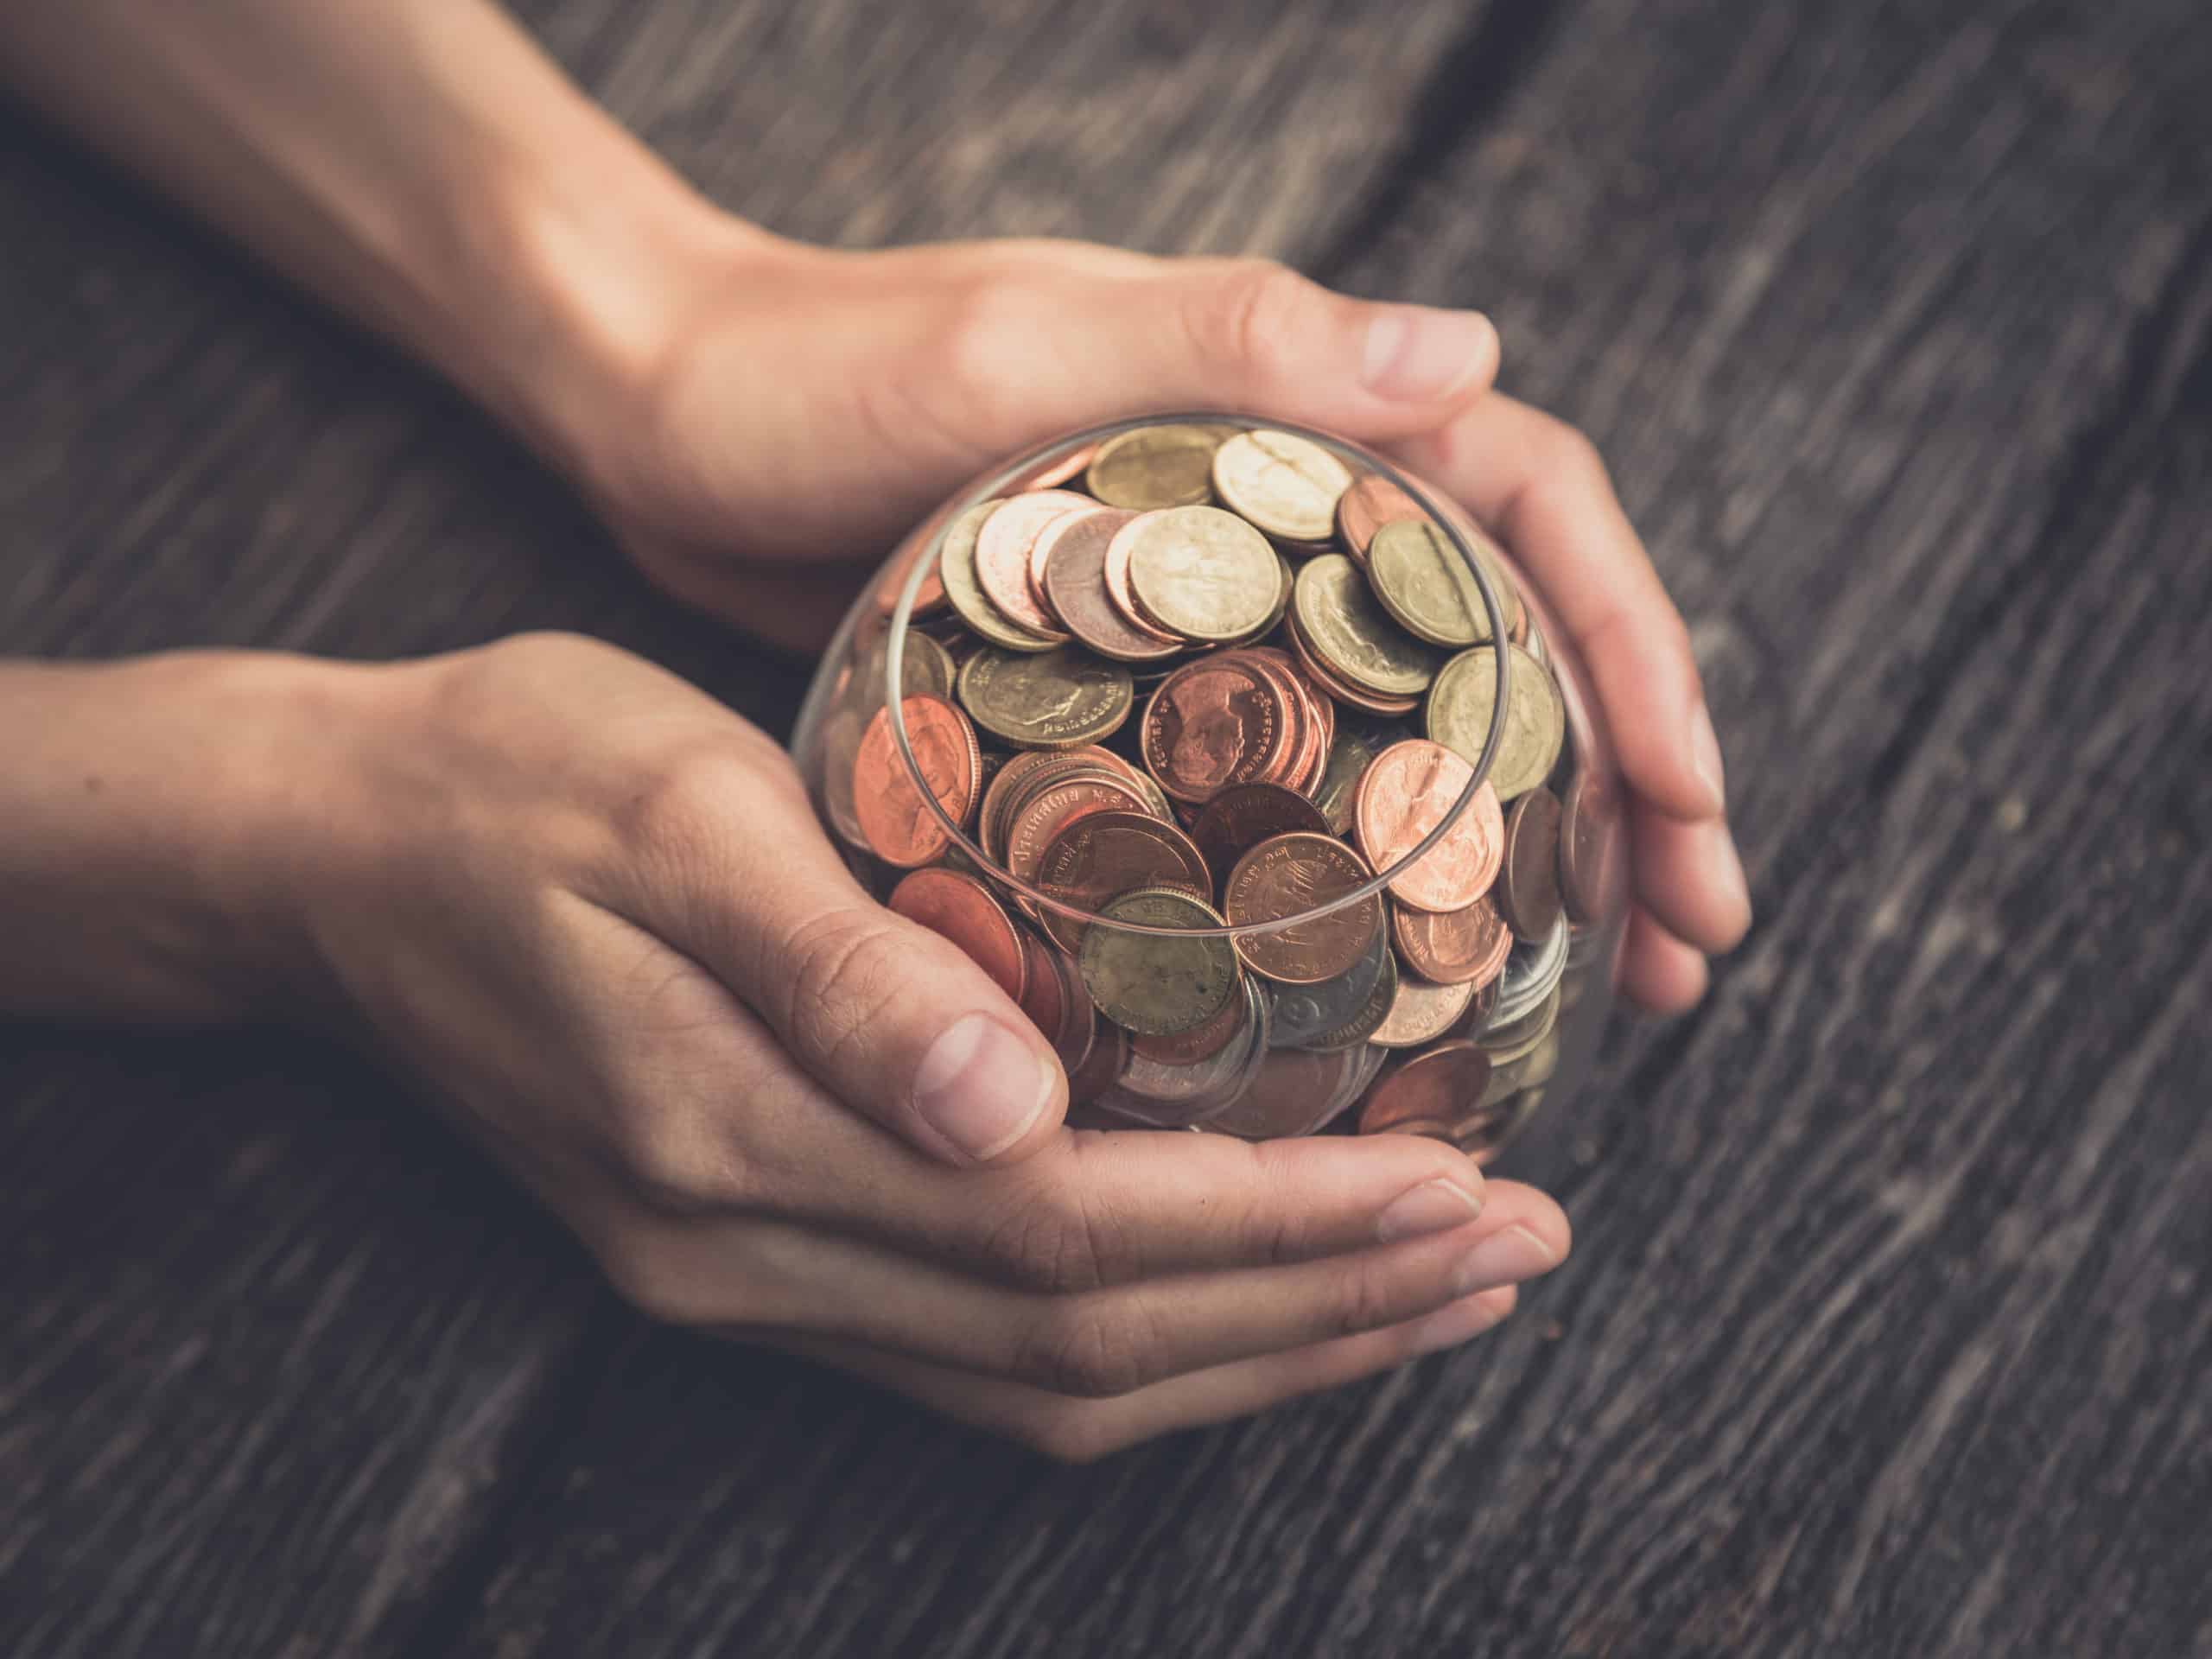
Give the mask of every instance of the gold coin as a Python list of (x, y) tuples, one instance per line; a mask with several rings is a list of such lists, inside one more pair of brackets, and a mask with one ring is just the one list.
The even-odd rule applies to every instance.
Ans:
[[(1560, 691), (1548, 669), (1524, 647), (1509, 645), (1509, 702), (1499, 747), (1488, 777), (1502, 803), (1546, 782), (1558, 760), (1565, 737), (1565, 710)], [(1425, 718), (1427, 735), (1474, 764), (1488, 735), (1496, 689), (1494, 648), (1484, 645), (1455, 655), (1438, 671), (1428, 697)]]
[(946, 531), (940, 555), (939, 572), (946, 594), (959, 618), (975, 632), (993, 644), (1012, 652), (1039, 652), (1052, 650), (1061, 642), (1038, 635), (1004, 615), (981, 589), (976, 573), (975, 555), (980, 526), (1001, 503), (995, 499), (978, 504), (955, 518)]
[(1079, 651), (1063, 648), (1041, 653), (1020, 654), (994, 649), (980, 651), (960, 667), (957, 683), (958, 699), (982, 728), (1025, 748), (1060, 748), (1093, 742), (1121, 727), (1133, 708), (1134, 684), (1128, 667)]
[(1223, 501), (1266, 533), (1294, 542), (1324, 543), (1332, 537), (1338, 499), (1353, 482), (1351, 472), (1327, 449), (1310, 440), (1289, 433), (1266, 429), (1245, 432), (1223, 444), (1213, 458), (1213, 487)]
[(1325, 667), (1360, 690), (1386, 697), (1414, 696), (1427, 688), (1436, 672), (1436, 657), (1427, 645), (1407, 634), (1378, 604), (1358, 568), (1344, 555), (1332, 553), (1308, 561), (1296, 574), (1293, 607), (1302, 636)]
[(1208, 503), (1211, 499), (1211, 478), (1214, 454), (1223, 441), (1203, 428), (1179, 423), (1141, 427), (1108, 440), (1099, 447), (1086, 472), (1085, 483), (1090, 493), (1109, 506), (1139, 510), (1154, 510)]
[(1138, 605), (1157, 624), (1197, 641), (1225, 642), (1246, 637), (1267, 624), (1281, 590), (1281, 560), (1265, 537), (1236, 515), (1209, 505), (1162, 510), (1130, 524), (1129, 582)]
[[(1367, 576), (1380, 603), (1407, 631), (1430, 644), (1447, 648), (1468, 646), (1490, 639), (1491, 625), (1472, 570), (1446, 531), (1427, 519), (1404, 519), (1383, 524), (1371, 539), (1367, 563)], [(1500, 598), (1501, 612), (1510, 619), (1512, 606), (1491, 569), (1484, 569)]]
[[(1111, 925), (1094, 924), (1084, 931), (1079, 957), (1080, 973), (1094, 1004), (1115, 1024), (1139, 1035), (1166, 1035), (1193, 1029), (1220, 1013), (1240, 989), (1236, 953), (1226, 938), (1172, 938), (1134, 933)], [(1222, 918), (1210, 906), (1183, 891), (1169, 888), (1146, 888), (1122, 895), (1099, 912), (1101, 920), (1185, 929), (1220, 925)]]

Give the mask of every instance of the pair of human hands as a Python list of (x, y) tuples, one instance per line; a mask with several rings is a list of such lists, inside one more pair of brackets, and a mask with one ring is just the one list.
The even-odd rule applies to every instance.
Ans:
[[(1427, 1139), (1393, 1135), (1246, 1144), (1224, 1136), (1069, 1130), (1065, 1082), (1042, 1037), (957, 948), (875, 905), (823, 837), (791, 761), (769, 737), (673, 676), (602, 644), (548, 634), (391, 668), (335, 671), (285, 792), (291, 847), (308, 813), (317, 853), (279, 861), (295, 938), (346, 1015), (428, 1080), (468, 1129), (571, 1225), (626, 1296), (658, 1317), (815, 1356), (1063, 1457), (1081, 1458), (1368, 1374), (1490, 1329), (1569, 1247), (1558, 1205)], [(1070, 429), (1164, 408), (1216, 407), (1322, 426), (1375, 444), (1457, 495), (1531, 570), (1593, 676), (1629, 785), (1635, 887), (1619, 982), (1648, 1007), (1686, 1007), (1750, 919), (1742, 875), (1725, 825), (1720, 760), (1684, 629), (1584, 437), (1492, 389), (1497, 335), (1479, 315), (1348, 300), (1265, 262), (1157, 259), (1076, 244), (989, 242), (859, 254), (804, 249), (736, 236), (632, 348), (560, 459), (660, 588), (785, 647), (819, 645), (884, 548), (984, 463)]]

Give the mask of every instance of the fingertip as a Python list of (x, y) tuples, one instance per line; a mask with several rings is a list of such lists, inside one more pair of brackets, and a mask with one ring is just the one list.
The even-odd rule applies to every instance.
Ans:
[(1747, 933), (1752, 919), (1751, 900), (1742, 864), (1726, 823), (1717, 817), (1688, 822), (1650, 810), (1633, 814), (1634, 868), (1638, 899), (1659, 925), (1685, 944), (1707, 954), (1724, 954), (1737, 948)]
[(1616, 976), (1617, 988), (1636, 1005), (1652, 1014), (1664, 1016), (1684, 1013), (1702, 999), (1709, 982), (1709, 969), (1704, 954), (1671, 933), (1640, 905), (1631, 911)]
[(1016, 1161), (1041, 1146), (1065, 1114), (1065, 1075), (1040, 1038), (1016, 1028), (1025, 1024), (979, 1010), (954, 1020), (930, 1045), (914, 1076), (911, 1103), (915, 1117), (929, 1130), (932, 1150), (957, 1163), (982, 1165)]
[(1484, 313), (1403, 304), (1369, 305), (1361, 349), (1360, 381), (1367, 391), (1390, 402), (1457, 405), (1487, 390), (1494, 379), (1499, 361), (1499, 339), (1494, 324)]

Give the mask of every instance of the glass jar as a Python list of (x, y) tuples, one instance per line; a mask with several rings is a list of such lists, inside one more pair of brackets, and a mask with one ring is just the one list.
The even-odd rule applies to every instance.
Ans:
[(1217, 413), (1136, 418), (1071, 434), (985, 473), (914, 530), (849, 611), (815, 677), (793, 735), (794, 753), (826, 829), (865, 887), (893, 909), (953, 939), (1010, 994), (1060, 1053), (1077, 1126), (1198, 1129), (1258, 1139), (1325, 1131), (1432, 1135), (1488, 1163), (1548, 1100), (1557, 1111), (1580, 1082), (1606, 1016), (1626, 887), (1620, 785), (1586, 677), (1527, 573), (1441, 492), (1364, 448), (1320, 431)]

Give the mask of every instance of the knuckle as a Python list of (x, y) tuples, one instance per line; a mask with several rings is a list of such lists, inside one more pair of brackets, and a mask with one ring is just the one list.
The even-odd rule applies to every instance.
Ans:
[(803, 1051), (816, 1059), (833, 1064), (866, 1040), (913, 976), (911, 946), (881, 917), (854, 906), (820, 912), (800, 920), (783, 938), (785, 1029)]
[(699, 743), (682, 747), (655, 760), (628, 779), (609, 815), (617, 840), (629, 855), (653, 862), (688, 860), (734, 816), (733, 791), (741, 762), (724, 745)]
[(1236, 364), (1266, 368), (1284, 359), (1308, 332), (1320, 289), (1289, 267), (1269, 259), (1235, 260), (1217, 282), (1199, 288), (1190, 327), (1199, 347), (1209, 355), (1225, 358)]
[(638, 1199), (656, 1212), (677, 1218), (721, 1214), (747, 1207), (759, 1197), (748, 1165), (728, 1141), (711, 1112), (704, 1108), (635, 1106), (618, 1111), (617, 1143), (621, 1168)]
[(648, 1232), (622, 1232), (597, 1243), (594, 1249), (602, 1272), (618, 1295), (636, 1312), (655, 1323), (679, 1327), (690, 1327), (707, 1322), (705, 1312), (683, 1275), (672, 1270)]
[(1554, 416), (1545, 416), (1541, 442), (1547, 467), (1574, 482), (1585, 483), (1611, 490), (1610, 472), (1599, 447), (1580, 428)]
[(1082, 1297), (1054, 1302), (1038, 1313), (1015, 1359), (1017, 1378), (1055, 1394), (1077, 1398), (1107, 1398), (1129, 1394), (1156, 1379), (1158, 1372), (1148, 1323), (1128, 1304)]
[(1061, 1179), (1031, 1185), (991, 1228), (984, 1241), (987, 1260), (1024, 1287), (1052, 1294), (1076, 1294), (1101, 1288), (1142, 1272), (1139, 1250), (1127, 1223), (1096, 1196), (1074, 1181)]
[[(939, 376), (959, 392), (964, 410), (995, 431), (994, 422), (1009, 411), (1024, 377), (1014, 371), (1025, 364), (1052, 361), (1060, 352), (1052, 325), (1053, 307), (1043, 285), (1034, 280), (995, 273), (965, 279), (947, 291), (936, 331)], [(1009, 410), (996, 408), (998, 399), (1008, 399)]]
[(1348, 1262), (1338, 1278), (1331, 1323), (1338, 1335), (1348, 1336), (1372, 1331), (1394, 1323), (1400, 1314), (1383, 1270), (1375, 1264), (1355, 1258)]

